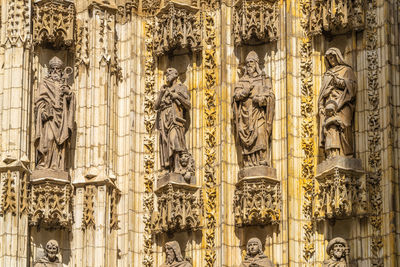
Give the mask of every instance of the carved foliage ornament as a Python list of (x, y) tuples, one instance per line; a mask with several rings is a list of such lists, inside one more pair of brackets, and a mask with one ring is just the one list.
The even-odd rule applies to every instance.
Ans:
[(201, 49), (201, 37), (200, 16), (200, 12), (195, 8), (171, 2), (169, 2), (156, 16), (155, 22), (154, 43), (154, 53), (157, 55), (161, 55), (169, 52), (177, 48), (187, 48), (194, 52), (195, 52)]
[(364, 0), (320, 0), (318, 1), (311, 1), (311, 10), (309, 19), (310, 21), (310, 33), (314, 35), (320, 34), (324, 31), (334, 33), (342, 33), (351, 30), (361, 30), (364, 26)]
[(35, 45), (46, 44), (51, 44), (54, 48), (69, 47), (74, 43), (74, 31), (75, 9), (73, 2), (56, 0), (43, 0), (33, 4), (33, 40)]
[(8, 37), (12, 44), (19, 40), (25, 41), (29, 35), (30, 29), (30, 22), (29, 17), (30, 13), (29, 9), (30, 3), (26, 0), (15, 0), (13, 1), (8, 1), (7, 4), (7, 15), (8, 13), (6, 31), (7, 29), (7, 39)]
[(246, 181), (238, 184), (235, 191), (234, 205), (235, 211), (235, 224), (239, 227), (254, 225), (279, 224), (281, 212), (281, 191), (279, 182), (270, 182), (266, 180), (262, 180), (253, 182)]
[(240, 0), (235, 4), (234, 13), (234, 27), (233, 31), (235, 43), (237, 45), (245, 44), (254, 41), (259, 41), (263, 42), (268, 41), (275, 41), (278, 37), (279, 10), (278, 3), (280, 1), (256, 0)]
[(18, 176), (18, 172), (16, 171), (11, 172), (13, 171), (7, 170), (9, 171), (2, 172), (0, 178), (1, 176), (2, 189), (1, 206), (0, 215), (4, 215), (9, 212), (10, 212), (14, 215), (16, 214), (17, 208), (17, 203), (16, 184)]
[(197, 230), (200, 226), (201, 208), (201, 204), (194, 193), (183, 189), (174, 189), (170, 183), (167, 188), (158, 194), (158, 211), (152, 219), (152, 227), (155, 233), (188, 230)]
[(51, 228), (64, 227), (68, 227), (72, 224), (71, 203), (71, 195), (72, 187), (69, 183), (65, 184), (58, 184), (48, 182), (37, 184), (32, 184), (30, 215), (30, 225), (39, 225)]

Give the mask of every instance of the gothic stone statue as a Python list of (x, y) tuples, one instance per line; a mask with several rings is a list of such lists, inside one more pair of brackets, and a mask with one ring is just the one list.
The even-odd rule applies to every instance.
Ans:
[(248, 241), (247, 246), (247, 254), (245, 258), (242, 262), (240, 266), (241, 267), (272, 267), (274, 266), (272, 262), (265, 256), (262, 250), (262, 245), (260, 239), (256, 238), (252, 238)]
[(41, 258), (35, 262), (34, 267), (60, 267), (62, 266), (57, 255), (59, 251), (59, 246), (57, 241), (55, 240), (49, 240), (46, 245), (45, 250), (45, 256)]
[(178, 71), (173, 68), (168, 68), (166, 72), (166, 83), (161, 89), (155, 103), (155, 109), (157, 112), (156, 123), (156, 127), (159, 131), (160, 149), (160, 159), (162, 168), (170, 172), (182, 174), (186, 181), (190, 181), (190, 177), (193, 175), (194, 169), (193, 159), (186, 147), (185, 135), (190, 125), (190, 114), (189, 114), (191, 106), (189, 92), (186, 86), (178, 81)]
[(243, 163), (244, 167), (251, 167), (263, 165), (271, 167), (270, 153), (271, 143), (272, 124), (274, 116), (275, 102), (275, 97), (272, 88), (271, 79), (266, 77), (259, 67), (259, 58), (255, 52), (251, 51), (246, 58), (245, 70), (243, 75), (235, 86), (233, 100), (233, 106), (236, 136), (241, 148), (241, 153), (243, 157)]
[(166, 262), (159, 267), (192, 267), (192, 265), (188, 262), (184, 260), (181, 251), (179, 244), (177, 241), (170, 241), (172, 242), (168, 242), (165, 244), (166, 256)]
[(352, 127), (357, 84), (355, 74), (351, 67), (345, 63), (342, 55), (339, 49), (335, 48), (329, 48), (325, 54), (326, 60), (327, 70), (324, 74), (321, 89), (318, 100), (319, 112), (319, 146), (323, 148), (327, 159), (337, 156), (353, 157), (353, 138)]
[(65, 163), (67, 146), (73, 130), (73, 124), (75, 108), (75, 97), (70, 87), (66, 82), (68, 77), (72, 72), (72, 68), (67, 68), (63, 69), (63, 62), (57, 57), (53, 57), (49, 62), (49, 69), (48, 76), (43, 79), (39, 86), (38, 95), (35, 101), (35, 114), (36, 130), (35, 135), (36, 157), (36, 169), (50, 169), (54, 170), (65, 171)]
[(329, 242), (327, 248), (327, 252), (330, 257), (330, 259), (325, 261), (323, 266), (326, 267), (348, 267), (349, 265), (348, 260), (349, 248), (347, 244), (346, 240), (340, 237), (336, 237)]

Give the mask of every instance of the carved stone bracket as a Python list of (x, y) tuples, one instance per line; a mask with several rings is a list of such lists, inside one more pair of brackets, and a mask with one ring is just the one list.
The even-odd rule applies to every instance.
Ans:
[(233, 30), (235, 45), (239, 45), (246, 44), (250, 42), (261, 42), (274, 41), (278, 39), (279, 15), (279, 1), (259, 0), (240, 0), (235, 3), (233, 18)]
[(0, 215), (3, 216), (10, 212), (13, 215), (17, 215), (18, 212), (20, 216), (21, 215), (28, 212), (28, 202), (29, 190), (28, 183), (30, 171), (28, 167), (29, 161), (25, 156), (20, 160), (18, 160), (14, 157), (10, 155), (5, 155), (0, 163), (0, 186), (1, 190), (0, 209)]
[(33, 39), (34, 45), (39, 45), (43, 44), (50, 45), (56, 48), (71, 47), (74, 43), (75, 8), (74, 3), (69, 1), (53, 0), (41, 0), (33, 4)]
[(170, 2), (158, 12), (155, 19), (155, 29), (153, 38), (154, 42), (154, 53), (158, 56), (172, 51), (177, 48), (189, 49), (194, 52), (201, 50), (201, 37), (200, 14), (199, 9), (189, 6), (172, 2)]
[[(239, 181), (236, 185), (234, 200), (235, 220), (236, 226), (241, 227), (256, 225), (279, 224), (281, 217), (282, 196), (281, 195), (280, 183), (276, 178), (276, 169), (260, 166), (255, 170), (251, 170), (247, 171), (243, 170), (239, 173)], [(267, 169), (266, 173), (270, 175), (250, 175), (258, 172), (259, 174), (260, 169)]]
[(198, 192), (198, 187), (188, 184), (171, 182), (159, 187), (155, 192), (158, 198), (157, 200), (158, 206), (158, 211), (153, 213), (152, 220), (152, 227), (153, 233), (169, 232), (190, 231), (198, 230), (201, 226), (201, 222), (200, 220), (202, 212), (202, 207), (200, 195)]
[(335, 157), (335, 158), (327, 160), (317, 166), (317, 175), (315, 176), (314, 191), (313, 216), (317, 221), (328, 219), (347, 217), (355, 215), (360, 216), (365, 215), (367, 211), (367, 195), (365, 185), (365, 181), (363, 181), (363, 177), (364, 172), (359, 159), (340, 157)]
[(323, 32), (328, 32), (334, 34), (338, 34), (346, 32), (350, 30), (359, 30), (364, 28), (364, 4), (365, 6), (364, 0), (340, 0), (338, 1), (322, 0), (311, 2), (311, 10), (309, 20), (310, 33), (313, 35), (317, 35)]
[(70, 228), (72, 224), (72, 187), (67, 173), (63, 171), (43, 170), (34, 170), (31, 177), (30, 218), (29, 225), (42, 227), (50, 229), (55, 228)]
[(101, 214), (106, 214), (107, 222), (107, 227), (111, 230), (117, 230), (119, 221), (118, 219), (117, 206), (118, 205), (121, 193), (115, 183), (116, 177), (112, 174), (106, 175), (104, 170), (99, 170), (96, 168), (92, 168), (87, 171), (85, 177), (81, 180), (74, 181), (74, 188), (83, 188), (83, 204), (82, 225), (82, 229), (86, 230), (95, 229), (97, 224), (100, 223), (98, 217)]

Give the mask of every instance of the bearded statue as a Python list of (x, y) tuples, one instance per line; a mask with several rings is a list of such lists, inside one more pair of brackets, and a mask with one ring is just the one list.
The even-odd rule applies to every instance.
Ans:
[(325, 56), (326, 60), (327, 70), (324, 74), (320, 93), (318, 98), (319, 132), (319, 146), (324, 149), (326, 158), (328, 159), (337, 156), (353, 157), (353, 133), (352, 128), (357, 86), (356, 77), (352, 68), (345, 62), (339, 49), (335, 48), (331, 48), (326, 51)]
[(67, 149), (73, 131), (73, 127), (75, 110), (75, 97), (70, 87), (66, 82), (73, 69), (68, 67), (64, 69), (63, 62), (57, 57), (53, 57), (49, 62), (49, 67), (48, 76), (44, 78), (39, 85), (37, 98), (35, 100), (35, 136), (36, 158), (36, 169), (40, 170), (49, 169), (59, 171), (65, 171), (65, 166)]
[(324, 263), (324, 267), (348, 267), (349, 265), (348, 257), (349, 253), (349, 248), (346, 240), (340, 237), (336, 237), (329, 242), (327, 248), (327, 252), (330, 257), (330, 259), (325, 261)]
[(267, 166), (271, 168), (271, 143), (272, 125), (274, 116), (275, 104), (275, 96), (272, 90), (272, 83), (270, 77), (266, 77), (259, 67), (259, 58), (255, 51), (251, 51), (246, 58), (246, 63), (244, 73), (235, 86), (233, 98), (233, 111), (236, 139), (241, 149), (243, 167)]
[(159, 267), (192, 267), (192, 266), (189, 262), (184, 260), (181, 251), (179, 244), (177, 241), (170, 241), (165, 244), (166, 258), (166, 262)]
[(62, 265), (57, 255), (58, 255), (59, 251), (59, 246), (57, 241), (55, 240), (49, 240), (46, 245), (45, 250), (45, 256), (41, 258), (35, 262), (34, 267), (61, 267)]
[(271, 267), (275, 266), (273, 264), (262, 251), (262, 245), (261, 240), (255, 237), (250, 239), (247, 244), (247, 252), (245, 258), (242, 262), (240, 266), (241, 267)]

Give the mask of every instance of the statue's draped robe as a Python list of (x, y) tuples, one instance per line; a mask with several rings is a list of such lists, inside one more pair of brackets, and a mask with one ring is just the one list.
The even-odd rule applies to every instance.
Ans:
[(161, 267), (192, 267), (192, 266), (189, 262), (185, 261), (180, 261), (182, 262), (175, 262), (171, 264), (169, 264), (165, 263), (160, 266)]
[[(49, 78), (44, 78), (42, 83), (39, 86), (39, 94), (35, 101), (36, 132), (35, 133), (35, 143), (37, 147), (37, 169), (46, 169), (65, 170), (65, 157), (67, 141), (72, 134), (75, 108), (75, 100), (73, 92), (68, 96), (62, 94), (62, 84)], [(45, 121), (42, 118), (42, 112), (44, 112), (53, 117), (49, 120)]]
[(348, 266), (345, 260), (345, 259), (342, 258), (340, 261), (337, 261), (333, 259), (328, 259), (330, 260), (325, 261), (323, 266), (326, 267), (346, 267)]
[(62, 267), (62, 263), (59, 262), (59, 260), (54, 261), (56, 262), (51, 262), (45, 257), (40, 259), (35, 262), (34, 267)]
[(263, 255), (256, 255), (255, 257), (251, 257), (247, 256), (246, 257), (242, 262), (240, 266), (241, 267), (250, 267), (252, 263), (253, 264), (257, 264), (261, 267), (272, 267), (274, 266), (272, 262), (268, 258), (267, 256)]
[[(180, 83), (170, 87), (166, 87), (166, 92), (162, 95), (160, 95), (156, 101), (155, 109), (157, 110), (156, 127), (159, 131), (160, 151), (160, 158), (161, 166), (165, 169), (177, 170), (179, 167), (178, 157), (180, 152), (186, 151), (185, 134), (190, 124), (190, 118), (189, 114), (190, 104), (190, 97), (186, 86)], [(178, 95), (178, 99), (172, 100), (170, 93), (174, 92)], [(174, 167), (169, 165), (174, 164)]]
[[(270, 78), (266, 79), (264, 85), (262, 75), (258, 75), (255, 77), (244, 75), (235, 87), (233, 107), (236, 131), (237, 139), (238, 137), (242, 150), (242, 154), (248, 158), (251, 158), (252, 154), (257, 154), (251, 161), (250, 165), (259, 165), (259, 161), (262, 160), (266, 161), (269, 166), (270, 164), (269, 154), (270, 144), (270, 139), (275, 106), (275, 98), (272, 89)], [(255, 103), (253, 99), (257, 97), (259, 100), (259, 104)]]
[[(353, 155), (353, 141), (352, 124), (356, 91), (356, 77), (351, 67), (344, 65), (338, 65), (331, 68), (324, 74), (321, 89), (318, 100), (319, 110), (319, 139), (320, 141), (319, 146), (325, 149), (330, 149), (334, 148), (340, 150), (340, 155), (345, 156)], [(336, 109), (336, 114), (333, 118), (329, 118), (322, 112), (325, 108), (328, 101), (335, 102), (337, 106)], [(328, 128), (324, 126), (328, 120), (340, 121), (341, 127), (337, 126), (337, 130)], [(339, 87), (333, 83), (333, 76), (337, 77), (343, 82)]]

